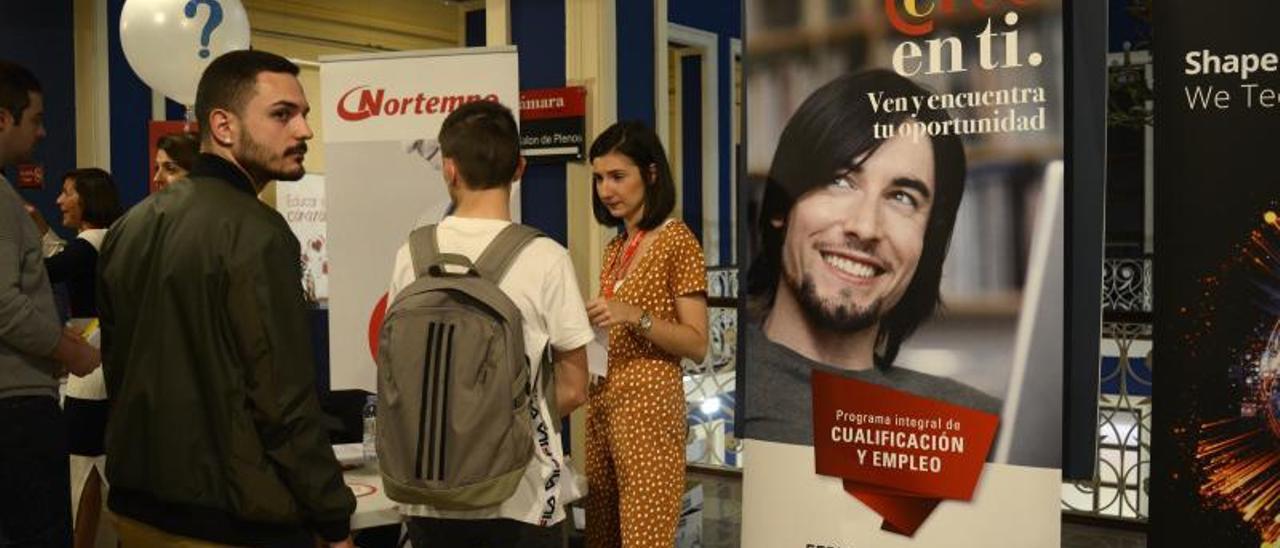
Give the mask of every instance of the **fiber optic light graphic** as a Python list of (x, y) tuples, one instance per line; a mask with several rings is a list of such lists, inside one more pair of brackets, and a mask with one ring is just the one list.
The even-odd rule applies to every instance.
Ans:
[[(1265, 546), (1273, 546), (1280, 541), (1280, 224), (1277, 213), (1268, 210), (1262, 216), (1262, 224), (1250, 232), (1248, 239), (1237, 247), (1235, 254), (1221, 270), (1223, 277), (1207, 277), (1202, 280), (1206, 302), (1223, 287), (1223, 278), (1230, 277), (1231, 283), (1252, 283), (1252, 304), (1261, 319), (1251, 332), (1242, 333), (1226, 370), (1234, 396), (1240, 402), (1236, 416), (1201, 419), (1198, 432), (1191, 433), (1196, 441), (1194, 453), (1200, 479), (1199, 493), (1206, 505), (1235, 512), (1258, 533)], [(1238, 314), (1246, 311), (1218, 311), (1214, 305), (1209, 305), (1199, 319), (1200, 332), (1188, 338), (1188, 342), (1199, 339), (1214, 329), (1215, 314)]]

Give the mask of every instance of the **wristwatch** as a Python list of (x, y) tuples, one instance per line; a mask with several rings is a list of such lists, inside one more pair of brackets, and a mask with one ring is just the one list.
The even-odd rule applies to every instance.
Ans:
[(636, 324), (639, 332), (642, 334), (649, 332), (653, 325), (653, 318), (647, 310), (643, 310)]

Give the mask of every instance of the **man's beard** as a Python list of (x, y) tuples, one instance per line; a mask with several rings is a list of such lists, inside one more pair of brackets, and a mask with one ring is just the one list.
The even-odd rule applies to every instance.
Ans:
[[(38, 141), (32, 143), (30, 147), (13, 154), (13, 157), (9, 158), (8, 163), (14, 165), (33, 163), (35, 156), (35, 151)], [(4, 162), (4, 158), (0, 157), (0, 162)], [(4, 167), (5, 163), (0, 163), (0, 167)]]
[[(305, 168), (289, 172), (276, 170), (271, 167), (274, 157), (272, 151), (255, 140), (248, 132), (242, 131), (239, 140), (241, 146), (235, 154), (236, 160), (255, 180), (256, 184), (264, 184), (268, 181), (298, 181), (305, 173)], [(289, 155), (299, 152), (306, 152), (307, 146), (304, 142), (288, 149), (278, 157), (282, 161)]]
[(877, 299), (864, 309), (850, 303), (838, 305), (833, 305), (825, 301), (818, 295), (811, 275), (805, 275), (801, 283), (797, 285), (793, 280), (787, 280), (795, 295), (801, 310), (812, 327), (824, 331), (843, 333), (856, 332), (875, 327), (880, 321), (881, 300)]

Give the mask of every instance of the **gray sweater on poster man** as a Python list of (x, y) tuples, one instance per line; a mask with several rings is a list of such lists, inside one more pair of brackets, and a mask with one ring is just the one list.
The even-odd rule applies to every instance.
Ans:
[(811, 360), (784, 346), (769, 340), (758, 324), (749, 324), (747, 328), (746, 352), (744, 357), (745, 395), (742, 407), (743, 438), (801, 445), (813, 446), (813, 425), (811, 371), (818, 370), (997, 415), (1001, 412), (1002, 403), (999, 399), (950, 378), (936, 376), (900, 367), (880, 368), (858, 371), (840, 369)]
[(62, 327), (57, 314), (50, 283), (44, 267), (43, 250), (39, 231), (24, 209), (22, 200), (9, 182), (0, 175), (0, 399), (21, 396), (42, 396), (57, 397), (58, 382), (55, 376), (58, 365), (49, 357), (61, 337)]

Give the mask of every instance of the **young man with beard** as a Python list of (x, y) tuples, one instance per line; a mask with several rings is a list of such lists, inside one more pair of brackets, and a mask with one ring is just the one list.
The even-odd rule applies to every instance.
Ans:
[(201, 76), (195, 107), (200, 125), (201, 153), (189, 176), (144, 200), (117, 223), (104, 241), (100, 262), (101, 285), (98, 294), (103, 333), (104, 374), (112, 404), (107, 439), (109, 502), (124, 547), (173, 545), (181, 542), (263, 546), (310, 546), (316, 535), (335, 546), (350, 546), (349, 521), (356, 501), (344, 482), (321, 419), (299, 261), (299, 244), (282, 217), (255, 196), (269, 180), (298, 180), (304, 173), (303, 161), (312, 132), (305, 119), (310, 108), (297, 77), (298, 67), (280, 56), (260, 51), (236, 51), (215, 59)]
[(938, 307), (942, 267), (964, 187), (965, 165), (963, 146), (956, 135), (929, 136), (900, 132), (890, 139), (875, 139), (873, 127), (905, 128), (904, 124), (942, 122), (949, 118), (944, 111), (923, 110), (913, 119), (909, 113), (876, 111), (867, 100), (868, 93), (882, 92), (890, 98), (928, 95), (913, 82), (890, 71), (876, 70), (842, 76), (812, 93), (784, 128), (770, 171), (758, 224), (760, 250), (748, 273), (749, 308), (754, 313), (747, 333), (744, 434), (750, 438), (794, 444), (813, 445), (810, 372), (816, 369), (996, 414), (1001, 410), (997, 399), (954, 380), (893, 366), (901, 345)]

